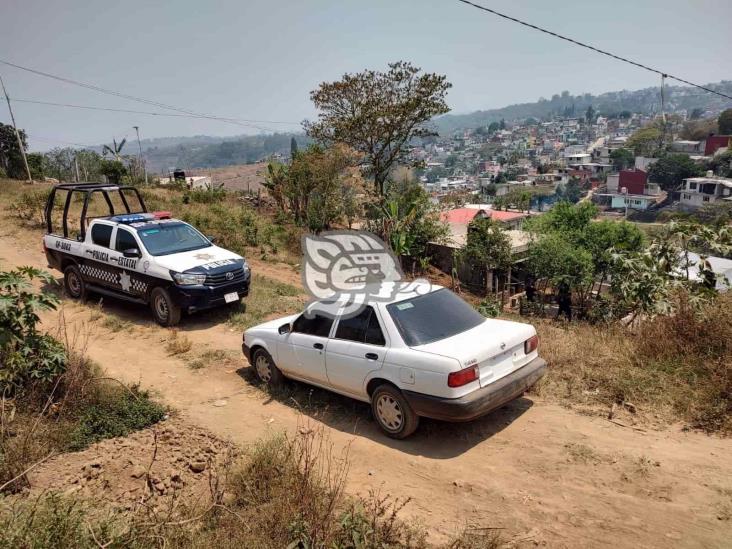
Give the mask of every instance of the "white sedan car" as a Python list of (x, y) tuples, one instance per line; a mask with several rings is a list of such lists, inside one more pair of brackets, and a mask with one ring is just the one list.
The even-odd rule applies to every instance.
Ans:
[(484, 415), (518, 397), (542, 377), (547, 363), (538, 356), (538, 337), (533, 325), (485, 318), (448, 289), (434, 286), (429, 288), (414, 288), (391, 301), (373, 301), (356, 316), (347, 317), (298, 314), (264, 323), (246, 330), (243, 337), (243, 351), (261, 381), (275, 386), (290, 378), (321, 387), (371, 404), (374, 417), (383, 431), (390, 437), (403, 439), (415, 431), (420, 417), (451, 421), (468, 421)]

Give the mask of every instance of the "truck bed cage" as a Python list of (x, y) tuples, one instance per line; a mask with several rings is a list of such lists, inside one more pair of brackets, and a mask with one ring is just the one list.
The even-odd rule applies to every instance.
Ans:
[[(110, 216), (115, 216), (116, 212), (109, 193), (117, 193), (125, 209), (125, 214), (142, 213), (147, 213), (147, 209), (139, 190), (133, 186), (91, 182), (92, 183), (66, 183), (55, 185), (51, 190), (45, 209), (47, 232), (53, 235), (52, 214), (57, 189), (68, 191), (66, 197), (63, 213), (63, 236), (68, 239), (68, 213), (72, 200), (72, 195), (76, 192), (84, 195), (84, 199), (80, 222), (80, 238), (85, 239), (86, 223), (86, 215), (90, 197), (97, 192), (103, 196), (108, 207)], [(124, 191), (134, 192), (142, 210), (132, 211)]]

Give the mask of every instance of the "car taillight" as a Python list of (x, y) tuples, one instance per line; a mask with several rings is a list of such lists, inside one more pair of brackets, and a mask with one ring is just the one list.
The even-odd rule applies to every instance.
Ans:
[(460, 387), (478, 379), (479, 377), (479, 369), (477, 365), (475, 365), (456, 372), (449, 373), (448, 378), (448, 387)]
[(539, 339), (538, 335), (535, 335), (530, 338), (526, 340), (524, 345), (525, 349), (525, 354), (529, 354), (537, 350), (539, 343)]

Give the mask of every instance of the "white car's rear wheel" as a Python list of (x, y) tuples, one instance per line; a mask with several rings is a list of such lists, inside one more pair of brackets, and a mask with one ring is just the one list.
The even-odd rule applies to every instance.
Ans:
[(420, 419), (413, 411), (400, 391), (393, 386), (384, 384), (378, 387), (372, 395), (372, 410), (374, 417), (382, 430), (390, 437), (398, 439), (406, 438), (416, 430)]
[(252, 360), (252, 364), (259, 380), (272, 387), (280, 386), (283, 382), (284, 378), (282, 374), (275, 364), (270, 354), (265, 350), (260, 348), (253, 353)]

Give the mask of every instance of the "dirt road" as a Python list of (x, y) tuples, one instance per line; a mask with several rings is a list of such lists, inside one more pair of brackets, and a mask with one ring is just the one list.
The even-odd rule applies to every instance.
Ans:
[[(193, 354), (207, 349), (228, 351), (227, 359), (193, 370), (183, 356), (168, 356), (165, 346), (173, 332), (154, 326), (146, 310), (105, 299), (104, 312), (124, 318), (130, 323), (115, 333), (106, 327), (93, 307), (65, 301), (62, 310), (72, 334), (88, 334), (88, 354), (113, 376), (153, 389), (188, 421), (244, 445), (270, 432), (323, 426), (337, 453), (347, 450), (350, 460), (349, 491), (363, 494), (372, 489), (413, 500), (403, 513), (427, 525), (433, 542), (440, 541), (466, 524), (503, 529), (503, 537), (517, 546), (580, 547), (730, 547), (732, 528), (732, 441), (674, 429), (658, 431), (621, 427), (602, 418), (586, 416), (529, 397), (521, 399), (477, 422), (459, 425), (425, 421), (416, 435), (407, 441), (394, 441), (380, 434), (370, 418), (366, 406), (318, 390), (296, 389), (290, 398), (272, 400), (251, 381), (251, 373), (240, 353), (241, 332), (223, 324), (213, 324), (201, 316), (184, 320), (181, 330), (193, 343)], [(26, 264), (46, 267), (40, 248), (20, 241), (13, 227), (0, 229), (0, 269)], [(292, 283), (298, 276), (284, 270), (280, 275), (269, 265), (265, 274)], [(44, 325), (50, 330), (57, 326), (58, 312), (44, 317)]]

